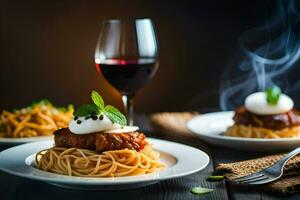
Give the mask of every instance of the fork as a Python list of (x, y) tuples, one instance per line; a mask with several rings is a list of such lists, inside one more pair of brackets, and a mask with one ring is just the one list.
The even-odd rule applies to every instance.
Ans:
[(279, 179), (283, 174), (283, 170), (284, 166), (287, 162), (289, 160), (300, 152), (300, 147), (298, 148), (297, 148), (286, 155), (281, 159), (274, 164), (260, 171), (243, 177), (238, 178), (231, 180), (235, 183), (240, 184), (255, 185), (259, 185), (269, 183)]

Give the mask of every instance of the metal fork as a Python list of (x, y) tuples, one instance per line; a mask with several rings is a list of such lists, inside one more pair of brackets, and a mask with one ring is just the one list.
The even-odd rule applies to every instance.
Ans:
[(274, 164), (258, 172), (242, 177), (232, 180), (233, 182), (239, 184), (258, 185), (269, 183), (279, 179), (282, 176), (283, 172), (284, 164), (285, 166), (286, 162), (299, 153), (300, 153), (300, 147), (292, 151), (286, 155), (281, 159)]

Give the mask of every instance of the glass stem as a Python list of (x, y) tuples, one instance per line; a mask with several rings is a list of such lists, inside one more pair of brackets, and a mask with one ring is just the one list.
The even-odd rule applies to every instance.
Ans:
[(122, 95), (122, 99), (126, 114), (127, 120), (127, 124), (131, 126), (133, 125), (133, 99), (130, 97), (126, 95)]

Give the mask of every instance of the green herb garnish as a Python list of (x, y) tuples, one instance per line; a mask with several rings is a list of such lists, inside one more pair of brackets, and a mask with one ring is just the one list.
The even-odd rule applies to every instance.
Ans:
[(92, 91), (92, 93), (91, 97), (95, 105), (101, 109), (104, 109), (104, 104), (105, 106), (103, 98), (100, 96), (98, 92), (94, 91)]
[(81, 117), (94, 114), (97, 115), (101, 113), (105, 114), (113, 123), (115, 123), (126, 126), (127, 122), (126, 117), (116, 108), (110, 105), (107, 105), (105, 106), (103, 99), (98, 92), (94, 91), (92, 91), (92, 93), (91, 97), (93, 101), (93, 103), (91, 104), (86, 104), (79, 107), (74, 111), (73, 115)]
[(70, 104), (66, 106), (57, 106), (53, 104), (50, 100), (46, 99), (42, 99), (40, 100), (36, 100), (31, 102), (31, 104), (29, 104), (29, 106), (21, 108), (16, 108), (12, 109), (13, 112), (17, 112), (21, 110), (26, 109), (28, 111), (29, 111), (36, 107), (41, 106), (51, 106), (53, 110), (57, 110), (63, 112), (67, 112), (72, 111), (74, 110), (74, 106), (71, 104)]
[(57, 107), (58, 110), (62, 112), (68, 112), (70, 110), (74, 110), (74, 106), (71, 104), (70, 104), (66, 107)]
[(99, 108), (98, 109), (97, 105), (93, 104), (84, 104), (86, 105), (82, 105), (76, 109), (73, 113), (73, 115), (81, 117), (89, 115), (93, 113), (98, 114), (100, 113)]
[(208, 180), (213, 181), (220, 181), (224, 179), (224, 176), (218, 175), (214, 175), (216, 176), (210, 176), (209, 175)]
[(108, 106), (105, 106), (104, 110), (104, 114), (113, 122), (121, 125), (126, 125), (127, 123), (126, 117), (116, 108), (110, 105), (106, 105)]
[(191, 189), (191, 193), (199, 195), (205, 194), (215, 191), (212, 189), (200, 187), (194, 187)]
[(281, 89), (279, 87), (275, 86), (271, 88), (267, 88), (265, 91), (266, 96), (268, 104), (275, 105), (278, 103), (280, 96), (282, 93), (281, 94)]
[(52, 106), (52, 103), (47, 99), (42, 99), (38, 101), (33, 101), (30, 105), (29, 107), (33, 107), (37, 105), (46, 105), (51, 104)]

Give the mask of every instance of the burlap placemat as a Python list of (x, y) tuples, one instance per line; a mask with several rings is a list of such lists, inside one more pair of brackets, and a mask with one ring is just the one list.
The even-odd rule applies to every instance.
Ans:
[[(188, 139), (195, 138), (192, 133), (188, 130), (185, 123), (199, 113), (193, 112), (178, 112), (176, 113), (156, 113), (151, 116), (151, 122), (154, 129), (155, 130), (165, 134), (168, 136), (176, 137), (182, 139)], [(231, 163), (220, 163), (216, 165), (216, 170), (223, 173), (227, 180), (231, 180), (235, 178), (241, 177), (261, 170), (273, 164), (285, 154), (277, 154), (273, 155), (250, 160), (243, 161)], [(261, 186), (261, 188), (270, 191), (284, 194), (300, 192), (300, 154), (289, 161), (286, 165), (284, 169), (284, 176), (277, 181), (266, 185)]]
[[(285, 154), (275, 154), (277, 155), (272, 155), (264, 157), (243, 161), (231, 163), (223, 163), (217, 164), (216, 169), (218, 171), (223, 172), (225, 177), (230, 180), (251, 174), (259, 171), (273, 164), (281, 158)], [(300, 192), (300, 154), (291, 159), (285, 166), (284, 170), (284, 174), (282, 178), (275, 182), (261, 186), (261, 188), (265, 190), (284, 194)]]

